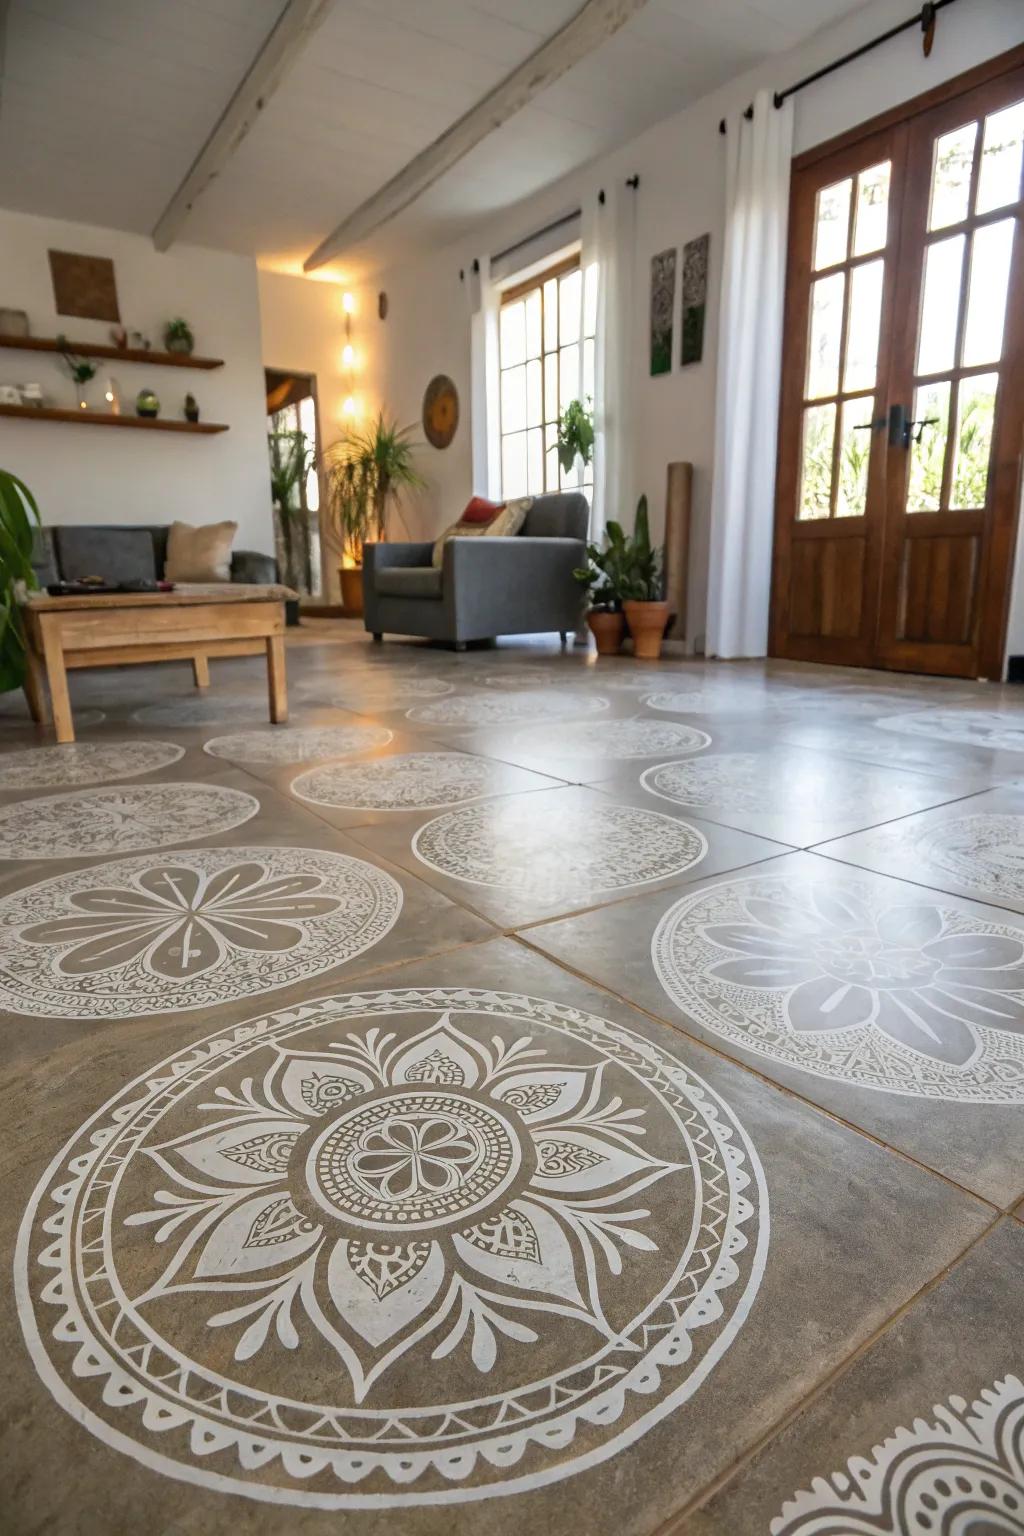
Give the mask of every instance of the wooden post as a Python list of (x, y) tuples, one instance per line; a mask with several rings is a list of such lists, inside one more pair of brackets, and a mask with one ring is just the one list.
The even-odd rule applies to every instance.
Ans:
[(670, 462), (667, 469), (665, 528), (665, 594), (672, 614), (665, 638), (682, 641), (686, 640), (689, 553), (693, 465), (689, 461)]

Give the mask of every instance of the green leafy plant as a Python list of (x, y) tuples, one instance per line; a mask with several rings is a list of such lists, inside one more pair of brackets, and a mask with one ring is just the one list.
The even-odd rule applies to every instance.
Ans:
[(178, 349), (191, 352), (194, 346), (194, 335), (187, 321), (179, 317), (166, 322), (163, 333), (165, 345), (170, 349), (172, 343), (178, 344)]
[(643, 494), (638, 501), (633, 532), (626, 542), (625, 572), (622, 595), (624, 600), (643, 602), (661, 602), (664, 597), (664, 552), (662, 547), (653, 545), (650, 538), (647, 497)]
[(66, 345), (66, 338), (62, 333), (56, 339), (63, 360), (72, 379), (78, 386), (82, 386), (90, 381), (97, 373), (97, 366), (86, 359), (80, 357), (69, 350)]
[(412, 440), (413, 426), (399, 428), (396, 422), (387, 420), (382, 409), (373, 423), (365, 429), (350, 432), (327, 448), (323, 457), (328, 512), (343, 553), (357, 565), (361, 564), (363, 544), (371, 538), (382, 542), (386, 537), (389, 512), (398, 507), (404, 492), (425, 487), (425, 482), (415, 468), (414, 455), (419, 444)]
[(620, 524), (613, 520), (607, 524), (604, 547), (593, 543), (587, 545), (587, 565), (574, 571), (574, 577), (586, 591), (589, 609), (601, 612), (620, 612), (628, 576), (629, 542)]
[(19, 599), (25, 590), (38, 586), (31, 562), (34, 527), (40, 524), (39, 509), (32, 494), (22, 481), (7, 471), (0, 470), (0, 693), (21, 687), (25, 674), (26, 644)]
[(557, 454), (563, 473), (571, 473), (578, 455), (584, 466), (589, 465), (592, 459), (594, 444), (594, 431), (593, 414), (585, 403), (577, 398), (569, 403), (559, 419), (557, 445)]
[(310, 515), (306, 497), (306, 486), (309, 474), (315, 463), (315, 454), (308, 446), (306, 434), (300, 430), (268, 433), (271, 489), (275, 515), (275, 534), (280, 545), (279, 560), (284, 584), (309, 593), (313, 585)]

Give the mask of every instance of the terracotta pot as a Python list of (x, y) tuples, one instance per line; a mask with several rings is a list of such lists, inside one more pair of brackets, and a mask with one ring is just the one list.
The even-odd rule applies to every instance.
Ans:
[(361, 566), (342, 567), (339, 567), (339, 573), (342, 602), (346, 616), (361, 616), (364, 612), (362, 579), (363, 571)]
[(653, 602), (625, 601), (623, 607), (633, 642), (634, 656), (647, 660), (655, 660), (660, 658), (663, 637), (669, 618), (669, 604), (665, 601)]
[(595, 639), (598, 655), (613, 655), (620, 651), (625, 631), (625, 616), (620, 612), (594, 610), (587, 614), (587, 623)]

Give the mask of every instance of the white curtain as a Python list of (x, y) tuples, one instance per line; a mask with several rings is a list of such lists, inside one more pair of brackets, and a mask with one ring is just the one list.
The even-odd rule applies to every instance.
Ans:
[(596, 335), (594, 420), (595, 424), (594, 491), (590, 536), (599, 543), (608, 519), (629, 520), (632, 483), (633, 401), (630, 348), (635, 245), (636, 191), (609, 177), (602, 204), (596, 190), (589, 195), (583, 210), (582, 241), (582, 264), (598, 263), (598, 305)]
[(761, 657), (767, 653), (789, 188), (793, 125), (791, 100), (776, 110), (770, 92), (757, 92), (751, 121), (736, 113), (727, 123), (727, 204), (719, 335), (714, 466), (711, 516), (706, 654), (721, 657)]
[(497, 498), (501, 484), (499, 410), (497, 397), (498, 377), (498, 317), (499, 295), (489, 276), (489, 258), (480, 255), (463, 270), (470, 325), (470, 413), (473, 493)]

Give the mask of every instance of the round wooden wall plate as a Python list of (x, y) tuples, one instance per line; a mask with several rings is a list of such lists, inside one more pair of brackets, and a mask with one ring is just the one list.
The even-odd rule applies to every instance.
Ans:
[(459, 399), (456, 387), (450, 377), (440, 374), (432, 378), (424, 393), (422, 409), (422, 424), (428, 442), (436, 448), (443, 449), (449, 446), (455, 435), (459, 421)]

